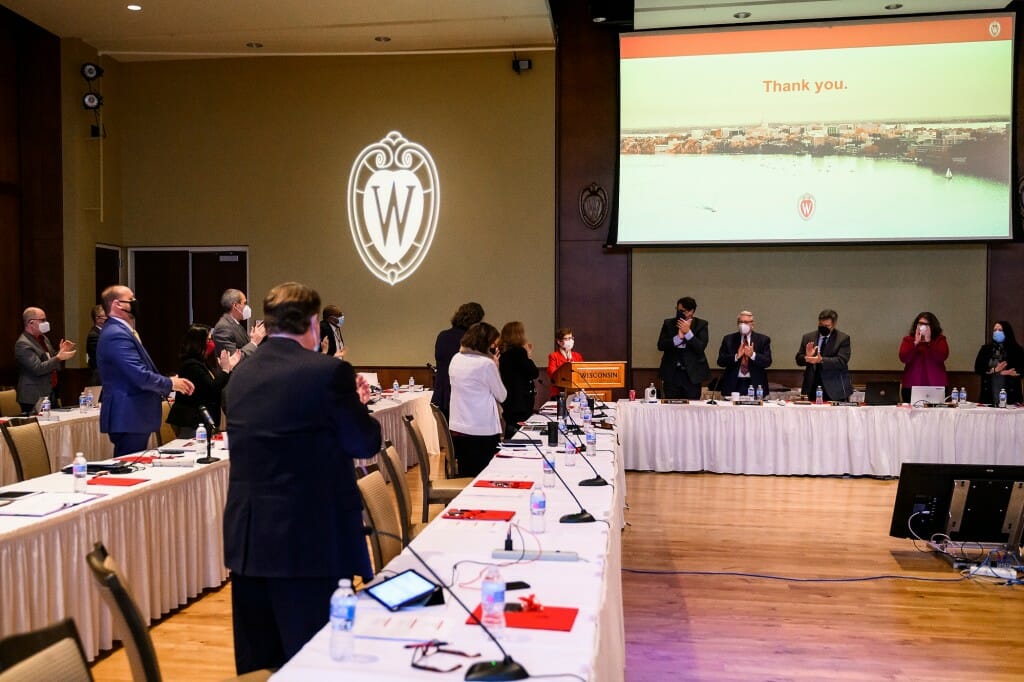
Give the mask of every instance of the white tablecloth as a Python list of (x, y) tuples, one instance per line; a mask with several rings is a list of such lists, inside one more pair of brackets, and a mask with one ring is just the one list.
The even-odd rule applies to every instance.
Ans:
[[(579, 510), (561, 484), (547, 490), (546, 533), (524, 538), (527, 549), (575, 550), (583, 560), (569, 563), (545, 561), (511, 563), (501, 568), (505, 581), (522, 580), (532, 585), (528, 590), (507, 592), (507, 601), (532, 594), (544, 605), (579, 607), (579, 612), (571, 632), (507, 629), (502, 643), (510, 655), (534, 675), (572, 673), (588, 680), (615, 681), (624, 679), (625, 652), (621, 579), (621, 531), (623, 516), (624, 479), (612, 452), (615, 434), (603, 432), (597, 453), (591, 460), (612, 486), (581, 488), (576, 483), (593, 475), (582, 461), (572, 468), (562, 467), (562, 455), (558, 454), (559, 469), (588, 511), (601, 521), (589, 524), (559, 524), (559, 516)], [(446, 594), (446, 605), (416, 610), (418, 616), (443, 619), (444, 625), (436, 635), (452, 648), (483, 654), (481, 659), (458, 659), (442, 656), (445, 665), (465, 663), (462, 669), (448, 674), (426, 673), (410, 667), (410, 652), (401, 641), (356, 637), (356, 660), (339, 664), (328, 657), (329, 632), (326, 626), (272, 678), (278, 682), (322, 680), (385, 680), (464, 679), (465, 666), (481, 660), (500, 660), (499, 652), (478, 627), (466, 625), (467, 614)], [(460, 561), (492, 563), (491, 550), (502, 548), (508, 524), (503, 522), (449, 520), (438, 517), (415, 539), (413, 546), (446, 583), (452, 582), (452, 565)], [(450, 508), (515, 510), (515, 520), (529, 527), (529, 490), (499, 489), (470, 487), (452, 502)], [(495, 458), (477, 480), (542, 480), (542, 465), (535, 450), (510, 451), (514, 458)], [(479, 579), (483, 563), (463, 563), (456, 569), (454, 590), (472, 609), (479, 603)], [(414, 568), (422, 574), (429, 575), (407, 549), (387, 566), (387, 572)], [(357, 620), (378, 618), (386, 611), (363, 594), (359, 600)], [(524, 545), (518, 534), (513, 533), (516, 550)]]
[[(214, 454), (225, 459), (214, 464), (189, 468), (147, 468), (128, 477), (146, 478), (147, 482), (128, 487), (88, 486), (88, 492), (103, 493), (102, 498), (40, 518), (0, 516), (0, 636), (42, 627), (69, 616), (75, 620), (89, 660), (112, 645), (112, 620), (92, 581), (84, 557), (95, 541), (102, 541), (119, 564), (143, 615), (153, 620), (183, 604), (206, 588), (219, 585), (227, 578), (223, 555), (222, 522), (228, 475), (226, 451), (215, 449)], [(72, 477), (58, 473), (15, 484), (7, 489), (72, 491)]]
[(427, 390), (413, 392), (401, 391), (395, 397), (389, 392), (386, 397), (370, 407), (373, 416), (381, 423), (383, 439), (391, 441), (410, 467), (419, 463), (411, 441), (408, 436), (403, 420), (404, 415), (412, 415), (422, 434), (429, 454), (439, 453), (438, 435), (430, 404), (432, 392)]
[(727, 403), (659, 404), (619, 401), (618, 412), (622, 459), (625, 469), (662, 471), (707, 471), (725, 473), (792, 475), (853, 475), (898, 476), (902, 462), (1024, 464), (1024, 409), (1001, 409), (981, 407), (970, 409), (916, 409), (900, 406), (855, 407), (779, 404), (770, 403), (762, 406), (734, 406)]
[[(107, 435), (99, 433), (99, 408), (94, 408), (83, 414), (76, 408), (69, 411), (54, 411), (55, 420), (40, 422), (41, 427), (51, 461), (51, 468), (55, 471), (61, 462), (70, 463), (76, 452), (83, 452), (87, 460), (100, 460), (110, 458), (113, 453), (113, 447)], [(0, 485), (15, 482), (16, 476), (13, 461), (4, 439), (0, 437)]]

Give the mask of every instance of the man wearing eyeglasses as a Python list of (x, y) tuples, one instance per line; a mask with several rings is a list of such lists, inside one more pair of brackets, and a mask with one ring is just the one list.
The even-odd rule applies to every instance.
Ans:
[(114, 457), (142, 451), (146, 448), (151, 434), (159, 430), (162, 419), (161, 402), (173, 390), (189, 395), (195, 390), (192, 381), (175, 376), (169, 377), (161, 375), (143, 345), (135, 328), (139, 304), (130, 288), (114, 284), (102, 293), (102, 305), (109, 319), (103, 326), (97, 346), (97, 363), (104, 383), (100, 417), (100, 432), (107, 433), (114, 446)]
[(24, 414), (30, 415), (40, 398), (49, 397), (53, 405), (57, 404), (58, 394), (59, 372), (63, 362), (76, 354), (76, 347), (74, 343), (63, 338), (56, 353), (47, 336), (50, 330), (50, 324), (42, 308), (30, 307), (23, 312), (23, 332), (15, 342), (14, 353), (18, 368), (17, 399)]

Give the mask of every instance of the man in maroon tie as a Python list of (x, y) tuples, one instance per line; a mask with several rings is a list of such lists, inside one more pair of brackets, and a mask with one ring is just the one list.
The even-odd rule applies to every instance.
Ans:
[(76, 345), (68, 340), (62, 339), (56, 352), (46, 335), (50, 330), (50, 324), (42, 308), (30, 307), (23, 312), (23, 332), (15, 342), (14, 353), (18, 368), (17, 399), (24, 414), (30, 414), (39, 400), (48, 396), (55, 407), (57, 400), (58, 372), (61, 368), (62, 362), (74, 356), (76, 352)]
[(755, 322), (753, 314), (745, 309), (737, 317), (737, 332), (725, 336), (720, 347), (718, 365), (724, 368), (719, 384), (722, 395), (726, 396), (733, 392), (746, 394), (748, 387), (762, 386), (765, 396), (769, 390), (766, 370), (772, 363), (770, 337), (754, 331)]

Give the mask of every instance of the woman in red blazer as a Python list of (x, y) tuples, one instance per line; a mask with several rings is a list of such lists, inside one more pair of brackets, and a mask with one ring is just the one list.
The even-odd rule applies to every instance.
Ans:
[[(572, 328), (559, 328), (555, 334), (556, 350), (549, 354), (547, 371), (549, 376), (552, 380), (556, 371), (563, 365), (568, 362), (582, 362), (583, 358), (578, 352), (573, 351), (574, 340)], [(551, 387), (550, 396), (553, 398), (557, 397), (561, 389), (552, 383)]]
[(908, 335), (903, 338), (899, 352), (899, 358), (905, 365), (902, 382), (904, 401), (909, 401), (911, 387), (916, 386), (948, 386), (945, 364), (949, 354), (949, 347), (939, 322), (932, 312), (923, 312), (917, 315)]

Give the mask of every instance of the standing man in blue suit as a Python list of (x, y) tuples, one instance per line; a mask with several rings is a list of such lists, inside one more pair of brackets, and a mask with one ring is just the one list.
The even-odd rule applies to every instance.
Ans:
[(121, 285), (112, 285), (102, 293), (102, 305), (109, 319), (101, 331), (97, 347), (97, 364), (104, 383), (100, 417), (100, 431), (108, 434), (113, 444), (115, 457), (145, 450), (151, 433), (159, 430), (162, 417), (161, 402), (172, 390), (190, 394), (194, 389), (192, 382), (186, 379), (161, 375), (139, 339), (135, 326), (139, 305), (131, 289)]

